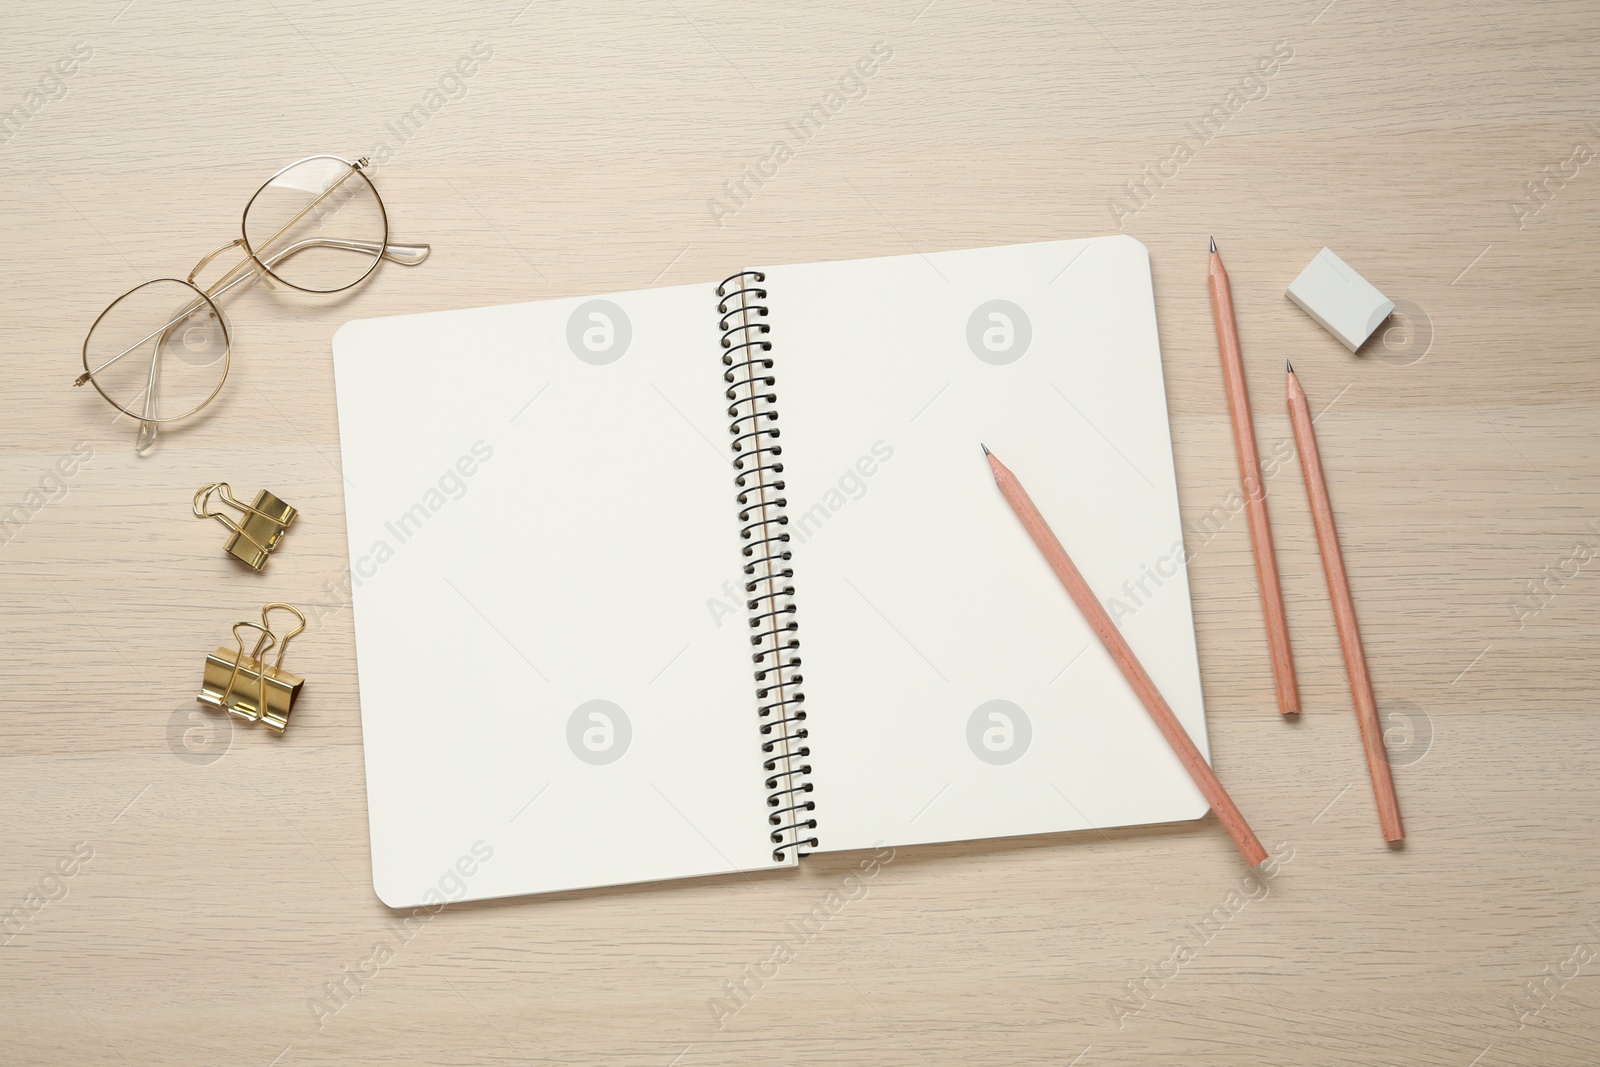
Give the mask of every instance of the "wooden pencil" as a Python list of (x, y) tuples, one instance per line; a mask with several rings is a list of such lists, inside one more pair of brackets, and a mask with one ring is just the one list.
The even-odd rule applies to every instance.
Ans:
[(1338, 633), (1345, 661), (1362, 742), (1375, 796), (1380, 825), (1386, 841), (1397, 842), (1405, 837), (1386, 749), (1325, 480), (1307, 399), (1291, 364), (1287, 366), (1287, 396), (1289, 413), (1306, 487)]
[(1120, 670), (1248, 863), (1254, 868), (1266, 858), (1266, 852), (1240, 812), (1127, 643), (1101, 603), (1070, 558), (1019, 481), (986, 446), (984, 451), (1001, 493)]
[(1250, 406), (1228, 276), (1213, 239), (1210, 244), (1208, 281), (1238, 464), (1267, 635), (1279, 709), (1283, 715), (1297, 714), (1301, 707), (1267, 509)]

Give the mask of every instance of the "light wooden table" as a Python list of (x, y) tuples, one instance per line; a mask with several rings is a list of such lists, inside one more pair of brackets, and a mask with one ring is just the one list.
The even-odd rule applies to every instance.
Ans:
[[(1600, 1058), (1600, 914), (1595, 653), (1600, 596), (1595, 267), (1600, 244), (1600, 14), (1592, 3), (1277, 1), (1244, 13), (1222, 4), (741, 4), (662, 0), (590, 10), (546, 2), (209, 5), (100, 0), (10, 7), (0, 17), (0, 188), (6, 372), (0, 403), (0, 508), (24, 508), (0, 543), (0, 904), (28, 916), (0, 936), (0, 1063), (875, 1064), (1590, 1064)], [(370, 973), (375, 943), (396, 938), (370, 881), (352, 633), (347, 610), (295, 644), (290, 664), (312, 680), (285, 738), (245, 729), (184, 738), (202, 658), (263, 587), (220, 554), (221, 532), (185, 515), (195, 486), (280, 487), (305, 514), (271, 594), (290, 603), (323, 599), (346, 567), (329, 336), (347, 318), (720, 278), (732, 264), (852, 257), (1116, 232), (1119, 226), (1152, 249), (1213, 752), (1219, 770), (1268, 843), (1293, 852), (1262, 900), (1240, 895), (1244, 870), (1216, 823), (904, 850), (721, 1030), (707, 1005), (842, 880), (857, 857), (816, 857), (793, 879), (703, 881), (446, 909)], [(128, 423), (71, 382), (83, 332), (105, 303), (138, 281), (177, 274), (234, 233), (245, 196), (283, 162), (319, 151), (374, 155), (396, 234), (434, 243), (425, 267), (388, 269), (344, 303), (299, 309), (259, 285), (232, 303), (236, 367), (213, 416), (137, 459)], [(1215, 233), (1231, 269), (1264, 454), (1289, 437), (1280, 366), (1291, 355), (1323, 417), (1318, 426), (1411, 838), (1397, 853), (1381, 843), (1298, 468), (1268, 483), (1306, 712), (1297, 726), (1277, 718), (1244, 520), (1211, 521), (1237, 482), (1205, 287), (1205, 239)], [(1324, 243), (1399, 302), (1412, 324), (1352, 357), (1281, 294)], [(736, 211), (715, 219), (710, 203), (880, 40), (893, 59)], [(307, 1002), (342, 980), (355, 995), (321, 1023)], [(470, 79), (449, 76), (474, 45), (493, 52)]]

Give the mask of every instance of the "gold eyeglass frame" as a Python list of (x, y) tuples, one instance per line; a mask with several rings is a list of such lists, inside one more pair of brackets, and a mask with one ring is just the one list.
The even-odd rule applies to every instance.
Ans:
[[(91, 383), (99, 395), (119, 411), (140, 423), (138, 450), (142, 452), (155, 443), (158, 425), (187, 419), (205, 408), (221, 391), (231, 369), (231, 333), (216, 298), (239, 285), (264, 276), (269, 287), (273, 280), (302, 292), (324, 295), (346, 291), (364, 282), (385, 258), (408, 266), (422, 263), (432, 250), (429, 244), (390, 244), (388, 213), (380, 195), (365, 171), (371, 164), (365, 156), (353, 162), (328, 153), (298, 159), (271, 175), (247, 201), (240, 222), (241, 236), (215, 249), (201, 259), (184, 279), (160, 278), (141, 283), (112, 301), (95, 319), (84, 339), (82, 350), (83, 373), (73, 383), (76, 388)], [(155, 404), (159, 359), (153, 357), (149, 383), (142, 392), (144, 411), (129, 410), (104, 391), (94, 376), (155, 338), (158, 351), (168, 331), (206, 306), (223, 332), (222, 372), (213, 391), (191, 409), (175, 416), (157, 417)], [(192, 289), (196, 299), (147, 336), (91, 369), (88, 348), (96, 328), (110, 311), (138, 290), (167, 281)], [(382, 242), (323, 237), (308, 237), (268, 255), (271, 243), (354, 176), (364, 182), (376, 202), (383, 225)], [(324, 159), (342, 163), (350, 169), (257, 248), (250, 243), (247, 220), (256, 200), (282, 175), (304, 164)], [(372, 260), (359, 276), (347, 284), (330, 289), (301, 287), (272, 269), (288, 257), (311, 247), (332, 247), (371, 254)], [(219, 256), (235, 248), (242, 248), (246, 256), (204, 290), (195, 281), (200, 272)]]

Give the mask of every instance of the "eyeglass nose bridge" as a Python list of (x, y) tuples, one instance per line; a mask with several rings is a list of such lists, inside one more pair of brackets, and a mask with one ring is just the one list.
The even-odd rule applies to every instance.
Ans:
[[(210, 252), (199, 261), (187, 276), (188, 283), (199, 289), (196, 278), (207, 265), (219, 256), (231, 249), (243, 248), (245, 244), (243, 238), (236, 238)], [(242, 268), (253, 266), (254, 260), (247, 252), (244, 259), (224, 273), (214, 284), (213, 288), (220, 286), (239, 272)], [(262, 281), (270, 288), (276, 288), (270, 274), (263, 273)], [(202, 288), (201, 292), (208, 292)]]

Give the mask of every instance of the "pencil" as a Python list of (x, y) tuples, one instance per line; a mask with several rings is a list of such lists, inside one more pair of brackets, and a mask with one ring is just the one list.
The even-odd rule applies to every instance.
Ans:
[(1267, 853), (1222, 785), (1135, 655), (1101, 603), (1065, 551), (1028, 494), (1008, 468), (985, 446), (984, 452), (1002, 494), (1124, 676), (1250, 866), (1255, 867), (1265, 859)]
[(1288, 715), (1300, 712), (1300, 702), (1262, 480), (1229, 280), (1213, 238), (1210, 243), (1208, 282), (1242, 486), (1280, 713)]
[(1288, 407), (1340, 640), (1383, 835), (1388, 842), (1402, 841), (1405, 836), (1377, 709), (1358, 626), (1306, 396), (1291, 365), (1286, 365)]

